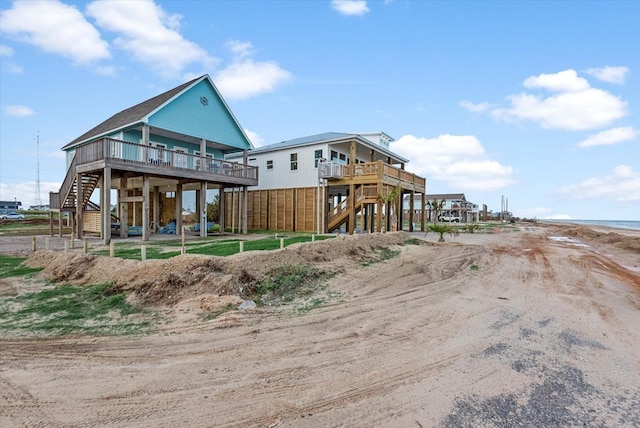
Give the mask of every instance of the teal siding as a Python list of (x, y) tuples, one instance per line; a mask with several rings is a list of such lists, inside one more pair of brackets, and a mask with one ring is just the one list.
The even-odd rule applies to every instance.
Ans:
[[(228, 110), (207, 80), (203, 80), (172, 101), (150, 117), (148, 122), (150, 126), (166, 129), (180, 133), (221, 143), (241, 149), (249, 149), (250, 145)], [(201, 97), (206, 97), (207, 101), (205, 106), (201, 101)]]

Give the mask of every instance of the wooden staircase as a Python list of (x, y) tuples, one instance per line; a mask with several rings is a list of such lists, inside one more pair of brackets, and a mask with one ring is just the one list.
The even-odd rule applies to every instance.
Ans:
[(86, 173), (82, 175), (80, 184), (76, 172), (76, 158), (74, 157), (58, 193), (52, 193), (51, 207), (56, 208), (60, 211), (74, 211), (76, 208), (76, 201), (78, 197), (78, 191), (81, 187), (83, 197), (80, 205), (81, 209), (91, 211), (99, 211), (100, 207), (96, 204), (90, 201), (90, 197), (97, 186), (101, 177), (98, 173)]
[(378, 202), (380, 197), (385, 197), (388, 189), (383, 186), (383, 193), (378, 195), (376, 185), (357, 185), (354, 195), (350, 195), (328, 212), (328, 231), (330, 232), (337, 229), (350, 220), (350, 206), (351, 200), (355, 197), (353, 210), (354, 216), (359, 214), (362, 209), (368, 204), (373, 204)]

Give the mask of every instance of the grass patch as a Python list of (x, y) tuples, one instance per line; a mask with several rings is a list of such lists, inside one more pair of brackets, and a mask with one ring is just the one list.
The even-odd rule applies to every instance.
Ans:
[(477, 271), (479, 270), (479, 266), (475, 264), (474, 264), (470, 265), (471, 272), (472, 271)]
[[(193, 241), (185, 243), (185, 249), (187, 254), (195, 254), (217, 256), (223, 257), (232, 255), (240, 252), (240, 240), (236, 239), (225, 239), (223, 240), (205, 240)], [(146, 244), (146, 255), (147, 259), (167, 259), (181, 254), (181, 250), (165, 250), (168, 248), (182, 247), (182, 244), (180, 240), (150, 243)], [(244, 251), (264, 251), (280, 249), (280, 239), (276, 239), (270, 236), (262, 239), (249, 241), (244, 241)], [(141, 253), (140, 244), (120, 244), (115, 246), (115, 257), (127, 259), (141, 260)], [(309, 235), (296, 235), (284, 238), (284, 247), (297, 243), (311, 242), (312, 237)], [(92, 251), (92, 254), (104, 256), (109, 256), (109, 250)], [(314, 240), (318, 241), (335, 238), (333, 236), (316, 236)]]
[(260, 283), (252, 294), (253, 299), (257, 305), (277, 305), (290, 303), (297, 299), (302, 298), (307, 299), (311, 297), (321, 289), (320, 283), (323, 279), (327, 279), (329, 275), (327, 272), (308, 265), (286, 265), (275, 268), (267, 278)]
[(31, 268), (23, 265), (23, 263), (26, 259), (26, 257), (16, 257), (12, 256), (0, 255), (0, 278), (3, 278), (19, 276), (28, 276), (38, 272), (42, 270), (42, 268)]
[(212, 320), (222, 315), (227, 312), (237, 309), (237, 305), (235, 305), (230, 303), (215, 311), (211, 312), (209, 312), (201, 316), (202, 321), (207, 321)]
[(387, 247), (382, 247), (374, 253), (370, 259), (360, 264), (361, 266), (366, 267), (371, 265), (377, 263), (397, 257), (400, 253), (400, 250), (395, 249), (391, 249)]
[(113, 284), (107, 284), (79, 287), (68, 285), (50, 287), (38, 292), (19, 295), (0, 299), (0, 332), (24, 335), (31, 334), (49, 336), (75, 334), (98, 335), (121, 335), (145, 333), (150, 330), (151, 323), (143, 310), (128, 304), (125, 294), (109, 292)]

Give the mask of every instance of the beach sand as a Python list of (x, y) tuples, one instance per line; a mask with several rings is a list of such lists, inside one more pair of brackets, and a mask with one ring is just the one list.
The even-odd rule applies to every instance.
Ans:
[[(460, 234), (439, 245), (434, 234), (415, 233), (357, 236), (295, 246), (268, 255), (251, 253), (235, 256), (218, 267), (220, 285), (199, 284), (167, 294), (157, 293), (150, 303), (168, 320), (155, 334), (139, 337), (0, 338), (0, 426), (81, 426), (350, 427), (435, 427), (577, 426), (640, 427), (640, 232), (578, 226), (522, 223), (511, 232)], [(197, 313), (224, 290), (235, 292), (233, 276), (243, 269), (257, 278), (278, 263), (307, 263), (338, 272), (327, 281), (323, 302), (308, 311), (265, 308), (230, 312), (207, 322)], [(122, 289), (137, 290), (142, 271), (161, 283), (164, 267), (173, 272), (198, 270), (202, 259), (188, 257), (162, 261), (120, 263), (120, 269), (78, 256), (66, 265), (64, 252), (38, 252), (29, 262), (47, 267), (41, 275), (82, 284), (118, 272)], [(396, 257), (372, 259), (382, 246), (398, 251)], [(425, 241), (420, 245), (401, 245), (409, 236)], [(77, 274), (83, 263), (90, 267)]]

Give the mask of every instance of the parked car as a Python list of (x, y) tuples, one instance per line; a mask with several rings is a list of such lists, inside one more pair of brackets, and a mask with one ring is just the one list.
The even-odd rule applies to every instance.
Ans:
[(444, 215), (446, 216), (441, 216), (439, 217), (439, 221), (446, 222), (460, 222), (460, 218), (458, 216), (448, 215)]
[(14, 212), (8, 212), (10, 213), (3, 214), (0, 218), (4, 220), (9, 219), (19, 219), (17, 220), (25, 219), (25, 216), (22, 214)]

